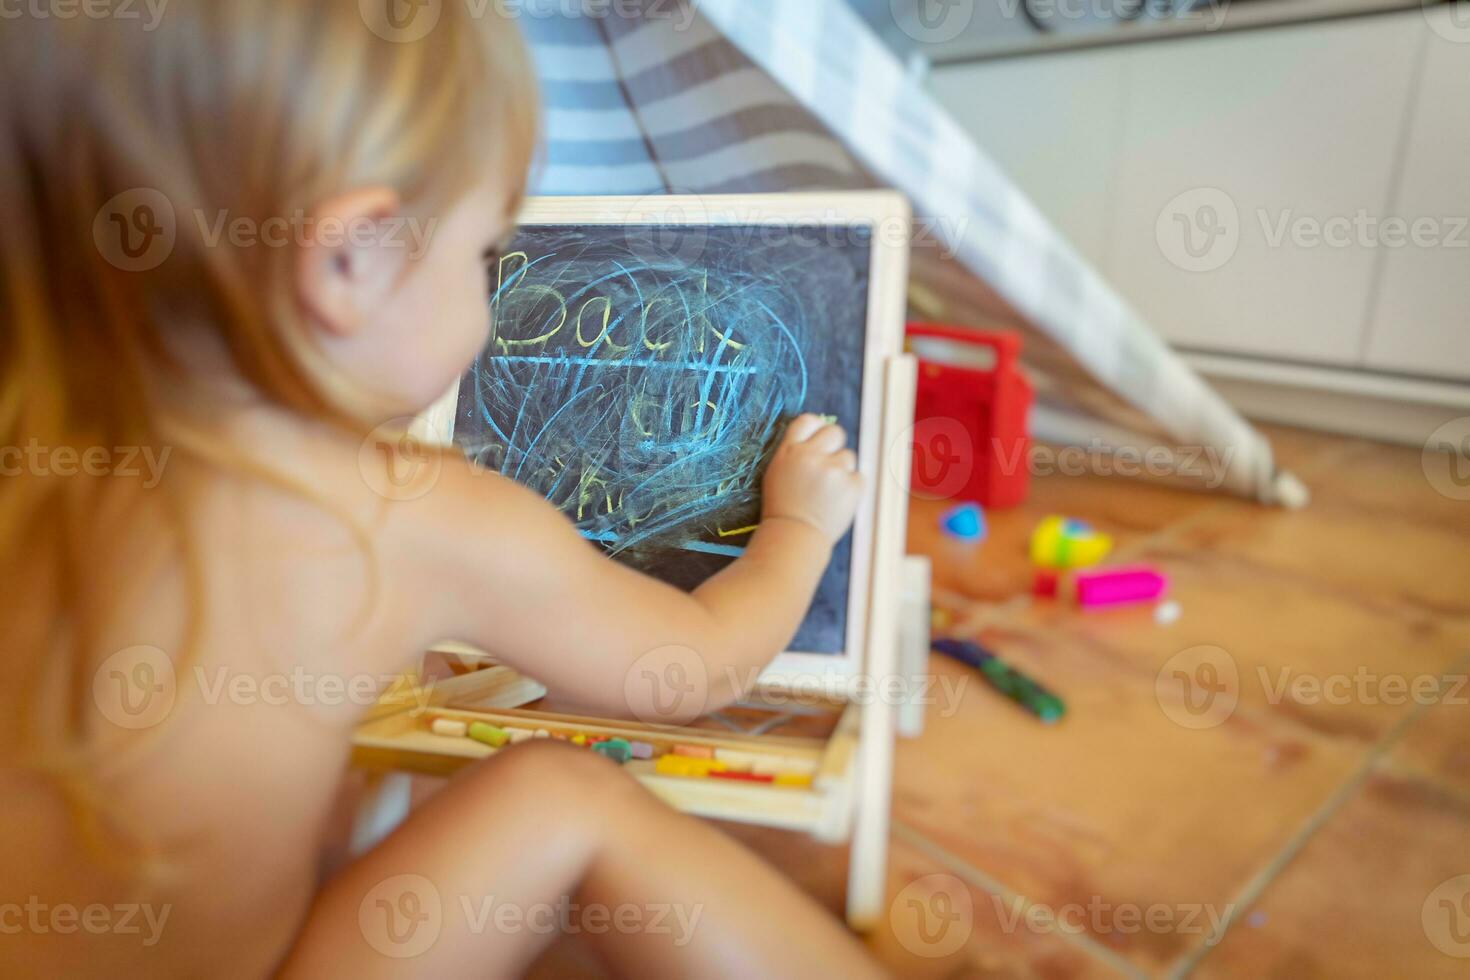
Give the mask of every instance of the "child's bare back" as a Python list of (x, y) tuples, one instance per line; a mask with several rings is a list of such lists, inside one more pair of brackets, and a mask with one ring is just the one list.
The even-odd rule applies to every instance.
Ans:
[[(512, 226), (535, 120), (515, 79), (527, 68), (508, 24), (473, 24), (456, 4), (421, 44), (385, 41), (351, 4), (200, 1), (150, 35), (118, 38), (87, 22), (25, 22), (0, 39), (0, 198), (17, 217), (0, 243), (0, 326), (21, 387), (8, 439), (79, 448), (144, 444), (165, 461), (154, 487), (120, 473), (31, 472), (3, 487), (3, 606), (17, 638), (10, 681), (0, 687), (0, 794), (0, 973), (7, 975), (518, 975), (550, 940), (544, 930), (492, 928), (464, 911), (489, 896), (522, 910), (554, 903), (676, 907), (687, 934), (650, 929), (608, 932), (597, 949), (617, 971), (771, 975), (870, 968), (838, 927), (770, 871), (713, 830), (669, 812), (603, 759), (548, 744), (517, 746), (462, 774), (381, 844), (324, 879), (323, 862), (354, 721), (432, 643), (451, 638), (481, 646), (590, 711), (687, 721), (690, 700), (634, 697), (623, 680), (643, 655), (673, 647), (697, 656), (707, 680), (695, 708), (716, 708), (789, 641), (856, 506), (860, 485), (842, 430), (807, 415), (793, 421), (764, 478), (762, 522), (744, 556), (689, 595), (605, 559), (543, 500), (452, 455), (422, 454), (392, 435), (450, 385), (486, 341), (485, 263)], [(273, 251), (195, 239), (181, 214), (172, 251), (154, 268), (130, 267), (93, 227), (145, 176), (171, 206), (234, 208), (258, 222), (299, 205), (315, 217), (311, 232)], [(23, 173), (63, 183), (64, 118), (88, 106), (92, 154), (116, 171), (21, 208)], [(157, 99), (187, 86), (243, 118), (221, 130)], [(401, 215), (432, 216), (434, 234), (412, 255), (380, 232)], [(265, 42), (299, 84), (288, 99), (254, 71), (249, 46)], [(315, 120), (259, 160), (249, 154), (294, 115)], [(133, 208), (116, 227), (123, 236), (159, 216)], [(130, 144), (113, 124), (124, 117), (153, 129)], [(24, 99), (43, 86), (56, 96), (54, 117)], [(423, 944), (400, 941), (426, 920), (434, 928)], [(380, 233), (329, 238), (328, 223)], [(497, 138), (476, 142), (463, 134), (489, 125)]]

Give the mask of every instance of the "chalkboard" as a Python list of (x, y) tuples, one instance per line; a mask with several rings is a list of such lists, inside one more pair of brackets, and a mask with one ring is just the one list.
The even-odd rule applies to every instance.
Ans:
[[(866, 226), (682, 225), (677, 226), (526, 225), (490, 273), (491, 339), (458, 387), (454, 440), (479, 464), (534, 489), (569, 516), (583, 535), (616, 559), (682, 588), (692, 589), (739, 555), (758, 521), (760, 476), (787, 423), (802, 411), (835, 416), (857, 446), (860, 432), (872, 233)], [(851, 535), (840, 542), (791, 650), (836, 655), (845, 649), (852, 552)]]

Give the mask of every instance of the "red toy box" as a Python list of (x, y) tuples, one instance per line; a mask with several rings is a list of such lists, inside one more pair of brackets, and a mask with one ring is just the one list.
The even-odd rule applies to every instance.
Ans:
[(1029, 482), (1027, 417), (1034, 393), (1017, 366), (1022, 341), (1012, 332), (988, 332), (938, 324), (910, 323), (906, 332), (906, 348), (920, 359), (915, 415), (912, 485), (914, 495), (930, 498), (974, 501), (991, 508), (1013, 507), (1025, 499)]

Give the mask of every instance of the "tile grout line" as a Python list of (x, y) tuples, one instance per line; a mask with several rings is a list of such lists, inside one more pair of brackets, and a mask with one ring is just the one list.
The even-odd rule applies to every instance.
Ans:
[[(1237, 919), (1239, 910), (1253, 905), (1281, 871), (1291, 863), (1310, 840), (1378, 770), (1378, 764), (1403, 737), (1409, 727), (1437, 703), (1437, 700), (1417, 705), (1365, 752), (1362, 762), (1354, 772), (1307, 820), (1271, 861), (1237, 893), (1214, 941), (1203, 944), (1178, 959), (1166, 975), (1170, 980), (1183, 980), (1223, 940)], [(1446, 672), (1452, 672), (1462, 667), (1470, 668), (1470, 654), (1451, 664)]]
[(1445, 784), (1441, 776), (1413, 765), (1386, 759), (1378, 759), (1377, 770), (1385, 775), (1432, 785), (1437, 791), (1457, 802), (1470, 807), (1470, 791), (1456, 786)]
[[(891, 822), (893, 836), (941, 864), (970, 884), (1004, 901), (1021, 903), (1022, 910), (1032, 908), (1035, 903), (951, 852), (905, 822), (896, 818)], [(1148, 975), (1119, 954), (1103, 945), (1084, 933), (1074, 933), (1059, 927), (1054, 933), (1064, 942), (1135, 980), (1148, 980)]]
[[(1315, 833), (1371, 775), (1376, 764), (1428, 706), (1420, 705), (1368, 750), (1359, 769), (1310, 818), (1277, 855), (1240, 893), (1215, 937), (1178, 959), (1165, 975), (1171, 980), (1186, 977), (1225, 937), (1236, 919), (1235, 909), (1254, 903), (1278, 873), (1285, 868)], [(897, 818), (892, 819), (892, 835), (957, 872), (971, 883), (996, 896), (1033, 904)], [(1109, 556), (1113, 559), (1145, 553), (1152, 548), (1176, 543), (1181, 534), (1226, 512), (1232, 504), (1248, 498), (1215, 501), (1198, 511), (1152, 531)], [(966, 616), (954, 625), (963, 626), (1003, 624), (1034, 606), (1034, 595), (1024, 593), (997, 603), (980, 603), (982, 616)], [(1353, 440), (1317, 449), (1290, 470), (1304, 480), (1363, 449), (1365, 442)], [(1063, 941), (1130, 977), (1146, 980), (1149, 975), (1121, 956), (1087, 936), (1062, 932)], [(1470, 662), (1470, 656), (1452, 666)]]

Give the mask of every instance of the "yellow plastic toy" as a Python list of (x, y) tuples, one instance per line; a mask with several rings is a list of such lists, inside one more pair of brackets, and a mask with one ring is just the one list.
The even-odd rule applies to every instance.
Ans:
[(1034, 530), (1030, 542), (1030, 557), (1033, 564), (1041, 567), (1061, 570), (1085, 567), (1097, 564), (1110, 552), (1113, 543), (1110, 536), (1097, 532), (1089, 525), (1081, 521), (1057, 515), (1052, 515), (1043, 519)]

